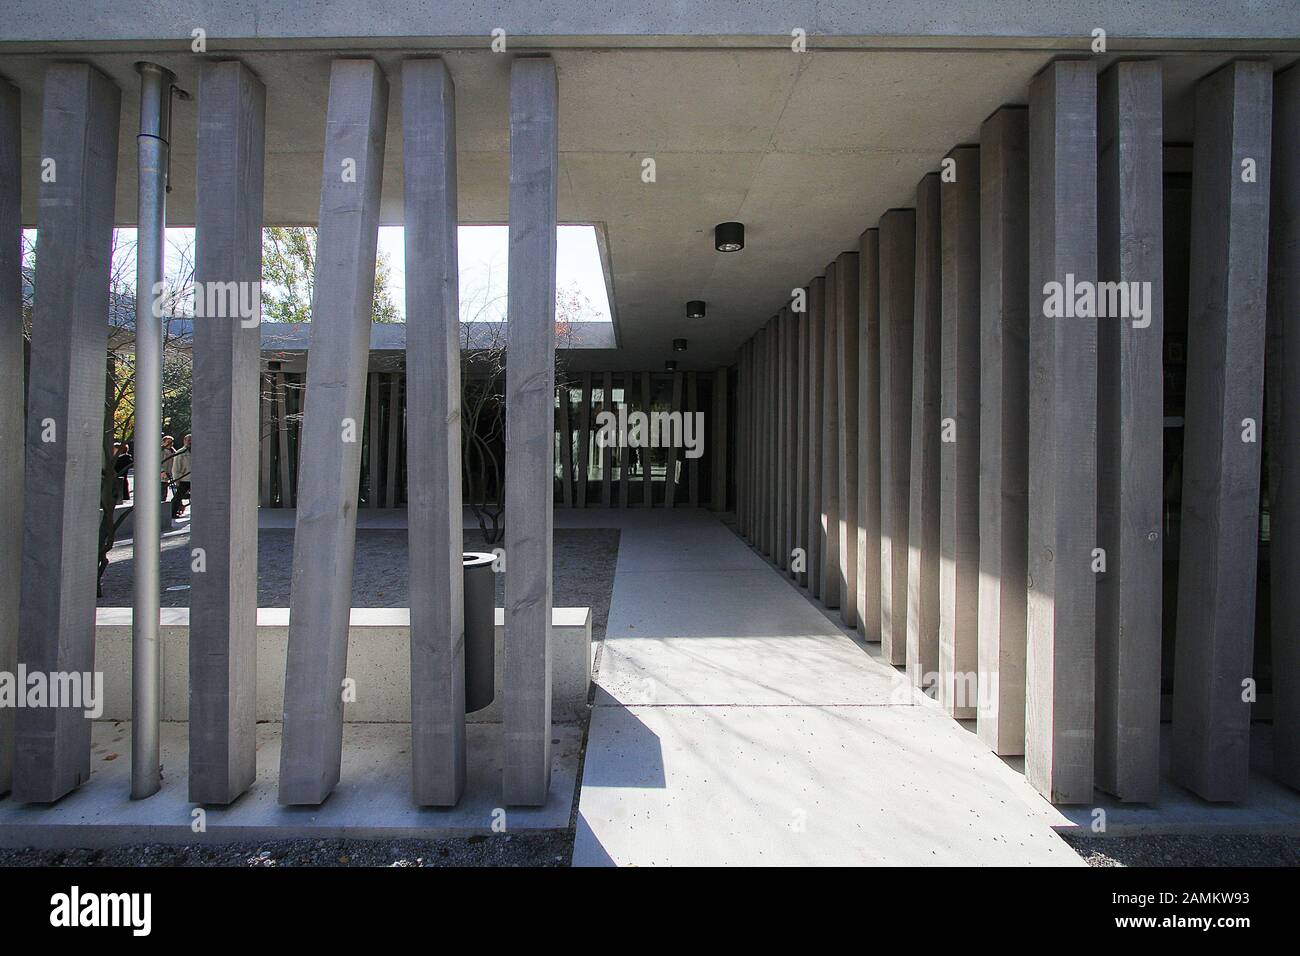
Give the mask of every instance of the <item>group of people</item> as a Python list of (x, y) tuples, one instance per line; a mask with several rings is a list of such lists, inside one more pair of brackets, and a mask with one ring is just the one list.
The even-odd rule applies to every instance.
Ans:
[[(191, 463), (192, 435), (185, 434), (180, 447), (176, 447), (174, 438), (169, 435), (162, 436), (160, 481), (161, 487), (161, 502), (167, 502), (169, 488), (174, 486), (172, 514), (175, 519), (183, 516), (191, 495)], [(120, 442), (113, 445), (113, 465), (115, 480), (120, 482), (121, 501), (130, 500), (131, 496), (128, 474), (134, 463), (130, 443)]]

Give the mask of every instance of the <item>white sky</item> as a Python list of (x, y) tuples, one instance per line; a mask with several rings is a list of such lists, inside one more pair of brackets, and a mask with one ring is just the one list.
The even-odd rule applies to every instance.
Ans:
[[(479, 313), (479, 317), (504, 319), (507, 284), (508, 227), (504, 225), (461, 225), (459, 229), (460, 288), (463, 318)], [(610, 322), (611, 318), (607, 291), (594, 227), (589, 225), (559, 225), (557, 233), (557, 290), (575, 289), (589, 300), (592, 308), (587, 314), (574, 320)], [(390, 265), (390, 290), (399, 314), (405, 316), (405, 279), (403, 229), (399, 226), (379, 228), (378, 249), (388, 257)], [(118, 230), (123, 256), (133, 256), (136, 230), (131, 227)], [(169, 243), (192, 241), (193, 228), (167, 229)], [(34, 229), (28, 235), (34, 239)]]

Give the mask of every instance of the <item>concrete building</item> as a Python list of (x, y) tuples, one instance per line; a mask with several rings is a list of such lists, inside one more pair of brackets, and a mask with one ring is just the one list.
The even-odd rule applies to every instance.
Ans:
[[(19, 262), (0, 255), (1, 443), (27, 453), (5, 458), (7, 497), (0, 613), (0, 670), (94, 670), (93, 514), (109, 232), (138, 221), (163, 172), (136, 152), (160, 120), (136, 64), (155, 63), (188, 95), (164, 96), (168, 225), (197, 225), (201, 282), (256, 282), (261, 225), (318, 225), (320, 233), (313, 326), (252, 333), (229, 315), (195, 320), (195, 490), (213, 504), (193, 534), (211, 569), (191, 612), (189, 784), (193, 801), (230, 803), (251, 784), (255, 736), (256, 624), (247, 593), (256, 571), (256, 506), (297, 508), (278, 791), (281, 803), (320, 805), (339, 781), (353, 545), (359, 508), (407, 508), (425, 561), (411, 615), (414, 803), (455, 805), (465, 785), (459, 550), (462, 487), (455, 224), (508, 223), (510, 234), (504, 457), (507, 575), (503, 679), (505, 801), (537, 806), (551, 787), (551, 534), (555, 508), (708, 508), (896, 667), (999, 755), (1024, 755), (1026, 779), (1053, 803), (1087, 805), (1098, 791), (1141, 804), (1157, 799), (1161, 736), (1172, 742), (1173, 780), (1212, 803), (1245, 798), (1253, 727), (1271, 721), (1275, 779), (1300, 788), (1300, 443), (1290, 410), (1300, 408), (1300, 9), (1292, 3), (981, 3), (659, 5), (627, 12), (580, 0), (537, 11), (513, 4), (283, 7), (198, 2), (78, 4), (9, 0), (0, 52), (0, 226), (11, 254), (21, 227), (40, 230), (31, 368), (22, 420)], [(0, 789), (21, 802), (56, 803), (88, 778), (88, 720), (60, 708), (0, 713)], [(567, 342), (555, 387), (555, 225), (593, 223), (601, 234), (614, 327)], [(699, 413), (705, 447), (606, 448), (595, 437), (600, 411)], [(407, 324), (369, 325), (377, 227), (406, 224)], [(144, 670), (137, 723), (158, 711)], [(157, 627), (136, 625), (145, 662)]]

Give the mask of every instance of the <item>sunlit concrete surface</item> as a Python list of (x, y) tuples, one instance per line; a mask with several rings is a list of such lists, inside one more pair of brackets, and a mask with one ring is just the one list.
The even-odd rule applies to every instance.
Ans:
[[(90, 780), (56, 804), (47, 807), (0, 799), (0, 846), (99, 847), (129, 843), (194, 843), (321, 838), (426, 839), (493, 832), (494, 814), (502, 809), (500, 752), (501, 724), (467, 725), (468, 780), (463, 798), (455, 809), (418, 808), (412, 803), (408, 724), (345, 724), (341, 782), (320, 807), (283, 807), (277, 804), (276, 786), (280, 746), (280, 724), (262, 723), (257, 726), (257, 778), (251, 789), (229, 807), (206, 807), (206, 833), (193, 832), (195, 805), (186, 798), (187, 723), (162, 723), (163, 782), (161, 792), (146, 800), (130, 800), (130, 723), (95, 723)], [(548, 801), (542, 807), (505, 809), (507, 830), (564, 829), (569, 823), (581, 741), (580, 724), (557, 724), (552, 727), (554, 760)]]
[(620, 552), (584, 767), (574, 865), (845, 864), (920, 865), (1082, 865), (1051, 827), (1065, 820), (1028, 788), (1019, 774), (980, 744), (971, 727), (951, 720), (908, 688), (901, 672), (877, 660), (874, 645), (860, 645), (708, 512), (620, 513)]

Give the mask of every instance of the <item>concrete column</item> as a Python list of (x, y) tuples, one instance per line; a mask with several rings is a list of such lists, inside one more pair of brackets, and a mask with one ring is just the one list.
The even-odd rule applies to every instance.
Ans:
[(398, 475), (399, 465), (399, 444), (403, 426), (403, 418), (401, 402), (401, 376), (395, 372), (389, 374), (389, 408), (387, 438), (387, 459), (385, 469), (385, 490), (384, 503), (387, 508), (397, 508)]
[(939, 669), (939, 536), (940, 513), (939, 491), (940, 469), (940, 376), (942, 368), (942, 335), (940, 238), (941, 226), (939, 174), (931, 173), (923, 178), (917, 188), (913, 358), (911, 418), (907, 600), (907, 672), (914, 687), (931, 688)]
[(1002, 107), (982, 124), (980, 139), (980, 284), (980, 437), (978, 687), (977, 731), (983, 743), (999, 755), (1024, 754), (1027, 553), (1028, 415), (1028, 111), (1022, 107)]
[[(641, 447), (640, 452), (642, 467), (642, 475), (643, 507), (653, 507), (653, 487), (650, 463), (651, 457), (649, 447)], [(642, 407), (647, 417), (651, 414), (651, 378), (649, 372), (641, 372)]]
[(865, 230), (859, 241), (859, 258), (857, 416), (857, 464), (856, 625), (863, 639), (872, 642), (880, 641), (880, 446), (879, 229)]
[[(0, 443), (11, 452), (0, 463), (0, 486), (9, 490), (0, 501), (0, 527), (4, 538), (0, 545), (0, 672), (16, 674), (17, 660), (22, 538), (23, 534), (22, 495), (23, 486), (25, 381), (21, 273), (21, 163), (20, 154), (21, 120), (20, 90), (0, 77)], [(0, 707), (0, 798), (11, 790), (14, 752), (14, 707)]]
[[(93, 672), (99, 489), (104, 456), (104, 366), (107, 343), (105, 296), (109, 276), (118, 149), (120, 90), (103, 74), (84, 63), (51, 64), (45, 74), (40, 157), (54, 162), (55, 179), (39, 184), (38, 222), (40, 252), (36, 266), (27, 423), (22, 561), (17, 662), (31, 673), (76, 672), (89, 680)], [(19, 708), (16, 713), (13, 797), (18, 802), (54, 802), (89, 778), (91, 725), (82, 707)]]
[(907, 602), (912, 384), (916, 213), (912, 209), (888, 210), (879, 221), (880, 393), (881, 555), (881, 640), (883, 660), (894, 666), (906, 663), (907, 631)]
[[(610, 446), (601, 450), (601, 468), (602, 472), (601, 499), (602, 506), (608, 508), (612, 503), (612, 480), (613, 460), (615, 449)], [(617, 414), (612, 397), (613, 381), (611, 372), (607, 371), (602, 374), (602, 411)]]
[(378, 508), (380, 504), (380, 450), (381, 446), (379, 397), (380, 387), (380, 376), (376, 373), (371, 373), (368, 377), (367, 400), (367, 422), (366, 426), (368, 455), (367, 482), (366, 489), (367, 507), (373, 509)]
[(283, 371), (277, 370), (274, 377), (275, 390), (279, 485), (280, 489), (280, 507), (295, 508), (296, 492), (292, 479), (292, 468), (289, 443), (292, 425), (288, 420), (288, 381)]
[(582, 372), (581, 377), (580, 404), (577, 417), (578, 433), (576, 488), (576, 508), (586, 508), (588, 504), (587, 486), (589, 474), (592, 394), (592, 376), (590, 372)]
[(793, 577), (798, 577), (792, 569), (794, 548), (798, 546), (798, 526), (802, 510), (798, 492), (798, 483), (801, 472), (798, 446), (800, 417), (799, 378), (799, 335), (804, 313), (797, 313), (790, 305), (787, 310), (787, 333), (784, 345), (786, 387), (783, 399), (783, 424), (787, 438), (786, 455), (783, 464), (785, 471), (786, 511), (787, 518), (784, 543), (786, 571)]
[(1093, 788), (1095, 604), (1094, 550), (1097, 541), (1095, 464), (1097, 323), (1089, 317), (1049, 317), (1048, 283), (1094, 282), (1097, 275), (1096, 181), (1096, 71), (1092, 61), (1055, 61), (1036, 76), (1030, 86), (1030, 278), (1028, 559), (1026, 769), (1027, 780), (1054, 803), (1089, 802)]
[[(686, 462), (688, 477), (688, 501), (691, 508), (699, 507), (698, 457), (689, 457)], [(697, 372), (691, 371), (686, 373), (686, 413), (693, 421), (699, 409), (697, 382)]]
[(792, 549), (802, 549), (804, 557), (800, 565), (803, 569), (793, 575), (800, 585), (807, 585), (807, 543), (809, 539), (809, 434), (808, 392), (809, 320), (806, 289), (804, 295), (805, 310), (796, 314), (796, 364), (795, 389), (792, 403), (796, 421), (795, 429), (796, 443), (794, 462), (796, 472), (794, 481), (795, 497), (794, 529)]
[[(244, 792), (256, 777), (256, 699), (257, 665), (256, 604), (258, 517), (256, 460), (260, 404), (260, 316), (207, 317), (194, 323), (192, 425), (195, 436), (191, 466), (195, 498), (203, 503), (191, 521), (191, 548), (202, 549), (205, 570), (191, 574), (189, 741), (189, 800), (195, 803), (227, 805)], [(232, 283), (257, 289), (261, 282), (265, 122), (265, 89), (258, 79), (238, 61), (207, 61), (200, 69), (195, 213), (196, 239), (195, 285), (200, 289)], [(141, 493), (150, 502), (153, 485), (141, 482)]]
[(757, 380), (757, 401), (758, 413), (755, 424), (755, 441), (758, 459), (758, 504), (756, 548), (763, 554), (770, 554), (770, 514), (770, 464), (771, 456), (768, 441), (770, 434), (769, 428), (770, 416), (770, 341), (769, 330), (765, 327), (757, 332), (758, 375)]
[(859, 461), (858, 407), (859, 363), (859, 284), (860, 258), (857, 252), (841, 253), (836, 262), (837, 294), (836, 350), (837, 354), (837, 440), (839, 451), (838, 484), (839, 519), (837, 523), (841, 620), (849, 628), (858, 625), (858, 549), (859, 527), (858, 504)]
[(1233, 62), (1196, 84), (1185, 438), (1173, 714), (1173, 777), (1178, 783), (1210, 801), (1239, 801), (1248, 795), (1250, 704), (1244, 699), (1243, 682), (1252, 678), (1260, 467), (1258, 428), (1262, 412), (1273, 77), (1267, 62)]
[(1300, 408), (1300, 66), (1275, 75), (1272, 182), (1270, 222), (1267, 371), (1269, 417), (1267, 430), (1270, 443), (1271, 565), (1274, 777), (1300, 790), (1300, 642), (1296, 638), (1296, 622), (1300, 620), (1300, 589), (1293, 583), (1300, 579), (1300, 426), (1294, 411)]
[[(671, 444), (666, 450), (665, 495), (664, 507), (670, 509), (674, 507), (677, 494), (677, 475), (679, 455), (679, 449), (675, 444)], [(672, 386), (670, 411), (681, 414), (683, 407), (683, 372), (672, 372)]]
[(507, 417), (506, 548), (509, 565), (506, 582), (504, 696), (504, 798), (507, 804), (540, 806), (548, 799), (551, 767), (551, 679), (550, 632), (552, 608), (552, 447), (549, 428), (554, 387), (554, 327), (558, 149), (556, 72), (553, 61), (539, 56), (514, 59), (511, 72), (509, 303), (509, 349), (514, 358), (507, 365)]
[(1097, 513), (1098, 546), (1104, 550), (1107, 570), (1097, 576), (1095, 784), (1125, 801), (1154, 802), (1159, 794), (1163, 542), (1160, 535), (1163, 504), (1163, 202), (1162, 71), (1159, 61), (1119, 62), (1100, 76), (1098, 91), (1098, 263), (1100, 280), (1145, 288), (1146, 315), (1109, 316), (1098, 320)]
[(939, 581), (939, 701), (949, 715), (962, 719), (977, 717), (979, 545), (980, 411), (980, 148), (964, 145), (949, 153), (954, 180), (941, 182), (941, 321)]
[(774, 530), (773, 561), (779, 569), (785, 570), (789, 564), (789, 550), (786, 546), (788, 521), (787, 498), (787, 475), (788, 439), (785, 428), (786, 414), (787, 373), (789, 312), (784, 307), (773, 321), (776, 344), (774, 352), (774, 378), (775, 384), (773, 408), (773, 444)]
[(740, 347), (737, 353), (736, 374), (736, 404), (734, 472), (736, 498), (735, 503), (736, 528), (742, 537), (747, 537), (748, 530), (747, 513), (747, 471), (748, 467), (747, 394), (749, 373), (748, 364), (749, 342), (745, 341)]
[(573, 428), (571, 422), (571, 400), (569, 383), (559, 384), (557, 391), (559, 445), (561, 477), (562, 507), (572, 508), (574, 504)]
[(779, 448), (781, 327), (779, 315), (769, 321), (767, 329), (767, 380), (765, 433), (767, 480), (767, 530), (768, 552), (773, 563), (780, 567), (780, 485)]
[[(619, 479), (620, 495), (619, 506), (626, 509), (629, 505), (629, 490), (630, 486), (629, 465), (630, 448), (625, 444), (618, 449), (620, 475)], [(632, 404), (631, 397), (633, 390), (635, 377), (634, 373), (624, 371), (620, 376), (623, 384), (624, 398), (623, 404), (630, 414)]]
[(343, 715), (342, 688), (346, 675), (362, 425), (365, 404), (377, 234), (387, 114), (387, 82), (378, 64), (369, 59), (337, 59), (332, 64), (325, 136), (311, 348), (308, 353), (294, 550), (279, 789), (279, 803), (316, 805), (324, 801), (339, 780)]
[(716, 512), (727, 511), (728, 467), (727, 455), (728, 447), (728, 428), (729, 369), (724, 366), (715, 370), (712, 383), (712, 433), (708, 438), (711, 455), (711, 470), (710, 509)]
[(826, 266), (823, 335), (823, 372), (820, 383), (820, 400), (822, 404), (822, 425), (825, 435), (822, 447), (822, 486), (820, 523), (821, 529), (821, 601), (827, 609), (838, 609), (842, 601), (839, 528), (840, 514), (840, 443), (838, 375), (839, 363), (839, 339), (838, 326), (841, 319), (840, 300), (842, 292), (838, 274), (839, 264), (833, 261)]
[(402, 63), (402, 103), (407, 332), (406, 358), (407, 397), (412, 413), (407, 430), (408, 471), (417, 478), (409, 482), (408, 501), (411, 625), (412, 793), (419, 806), (455, 806), (463, 792), (466, 776), (464, 648), (460, 325), (458, 287), (458, 174), (456, 158), (455, 85), (442, 59), (415, 57)]
[(264, 373), (259, 373), (259, 505), (264, 508), (272, 507), (272, 473), (271, 469), (274, 429), (272, 414), (271, 392), (272, 388), (270, 377)]
[(808, 288), (807, 338), (808, 342), (807, 366), (808, 370), (806, 399), (808, 443), (807, 511), (806, 535), (802, 544), (806, 551), (806, 583), (811, 596), (820, 597), (822, 593), (822, 540), (823, 448), (826, 436), (823, 421), (822, 382), (825, 366), (825, 277), (819, 276), (812, 280)]

